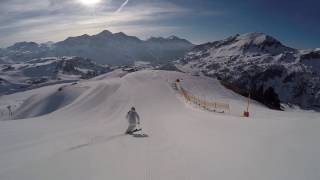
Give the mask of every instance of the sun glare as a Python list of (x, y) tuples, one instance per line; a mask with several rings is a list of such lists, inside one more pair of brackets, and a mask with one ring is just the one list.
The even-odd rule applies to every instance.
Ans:
[(93, 5), (97, 4), (102, 1), (100, 0), (77, 0), (80, 2), (84, 5), (90, 6)]

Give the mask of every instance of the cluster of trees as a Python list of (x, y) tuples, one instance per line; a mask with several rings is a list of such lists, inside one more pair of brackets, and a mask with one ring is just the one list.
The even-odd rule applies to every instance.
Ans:
[(262, 85), (258, 87), (258, 88), (254, 86), (249, 89), (243, 88), (245, 87), (240, 87), (236, 85), (232, 84), (229, 83), (224, 81), (220, 81), (222, 85), (231, 90), (246, 97), (248, 97), (250, 92), (250, 97), (255, 100), (263, 104), (272, 109), (278, 110), (282, 110), (281, 107), (281, 102), (278, 95), (272, 87), (264, 88), (264, 86)]

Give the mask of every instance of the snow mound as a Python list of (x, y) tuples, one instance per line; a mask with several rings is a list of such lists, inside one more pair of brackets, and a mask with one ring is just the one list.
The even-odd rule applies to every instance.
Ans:
[(29, 118), (36, 117), (48, 114), (58, 110), (70, 104), (76, 100), (76, 99), (87, 89), (83, 87), (67, 86), (62, 86), (57, 89), (58, 90), (52, 89), (51, 93), (50, 91), (45, 93), (32, 95), (32, 96), (25, 100), (23, 104), (18, 108), (14, 114), (13, 119), (24, 119)]

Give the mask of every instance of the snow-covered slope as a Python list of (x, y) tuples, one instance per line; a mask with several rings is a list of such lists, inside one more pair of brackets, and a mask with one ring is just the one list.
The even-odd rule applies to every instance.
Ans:
[(95, 63), (88, 59), (81, 58), (77, 57), (63, 57), (59, 58), (55, 57), (46, 58), (34, 59), (26, 62), (15, 64), (0, 64), (0, 93), (11, 93), (28, 89), (47, 85), (60, 83), (67, 82), (72, 82), (77, 81), (81, 79), (88, 79), (110, 71), (109, 67), (102, 66)]
[(119, 33), (112, 33), (106, 30), (98, 34), (90, 36), (85, 34), (85, 35), (74, 37), (70, 37), (61, 42), (53, 43), (39, 44), (32, 42), (23, 42), (17, 43), (5, 49), (0, 50), (0, 62), (3, 61), (26, 61), (30, 59), (57, 56), (73, 56), (89, 58), (99, 63), (116, 65), (131, 64), (135, 61), (146, 61), (159, 63), (177, 59), (178, 58), (183, 57), (184, 53), (191, 49), (194, 46), (188, 41), (174, 36), (167, 38), (163, 38), (144, 41), (134, 36), (129, 36), (121, 32)]
[(251, 33), (246, 34), (233, 36), (223, 40), (197, 46), (191, 51), (180, 61), (179, 67), (182, 71), (197, 73), (202, 73), (208, 76), (216, 77), (225, 83), (229, 87), (236, 90), (242, 94), (246, 94), (250, 91), (254, 98), (273, 108), (280, 108), (279, 102), (298, 105), (306, 109), (320, 109), (320, 53), (319, 49), (309, 50), (299, 50), (287, 47), (274, 38), (262, 33)]
[[(251, 107), (252, 118), (239, 118), (239, 114), (243, 109), (247, 101), (240, 96), (226, 89), (217, 81), (209, 78), (197, 77), (175, 72), (157, 71), (141, 71), (125, 75), (120, 70), (87, 81), (83, 81), (75, 85), (65, 84), (63, 90), (57, 91), (61, 85), (56, 85), (1, 97), (0, 105), (16, 104), (17, 109), (14, 117), (31, 117), (35, 112), (42, 112), (38, 118), (22, 119), (11, 121), (0, 121), (0, 180), (18, 179), (31, 180), (54, 180), (87, 179), (102, 180), (108, 179), (117, 180), (129, 179), (134, 180), (148, 179), (161, 180), (178, 180), (193, 179), (210, 180), (214, 179), (225, 180), (237, 179), (242, 180), (255, 179), (264, 180), (277, 179), (286, 180), (319, 179), (320, 161), (318, 154), (320, 150), (318, 140), (320, 124), (319, 113), (304, 111), (292, 111), (283, 112), (270, 110), (255, 102)], [(170, 84), (178, 78), (182, 79), (181, 85), (195, 94), (225, 101), (230, 101), (232, 114), (217, 114), (204, 111), (186, 103), (172, 88)], [(135, 106), (141, 117), (142, 126), (149, 138), (139, 139), (123, 135), (127, 125), (125, 115), (131, 106)], [(21, 102), (28, 100), (30, 104), (40, 101), (44, 106), (56, 100), (56, 95), (68, 97), (75, 92), (74, 97), (59, 101), (60, 106), (56, 106), (55, 111), (49, 114), (43, 109), (21, 106)]]

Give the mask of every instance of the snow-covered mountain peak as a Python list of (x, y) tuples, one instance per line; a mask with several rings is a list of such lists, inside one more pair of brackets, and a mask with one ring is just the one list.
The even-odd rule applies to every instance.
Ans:
[(158, 37), (150, 37), (150, 38), (146, 40), (146, 42), (155, 43), (180, 43), (185, 44), (190, 46), (191, 45), (192, 47), (192, 43), (189, 41), (185, 39), (180, 38), (176, 36), (172, 36), (174, 35), (167, 37), (168, 38)]
[(247, 43), (260, 44), (266, 41), (276, 42), (280, 42), (279, 41), (272, 37), (263, 33), (255, 32), (253, 33), (247, 33), (242, 35), (238, 35), (237, 38), (237, 40), (241, 40), (247, 42)]
[[(82, 40), (87, 40), (91, 38), (91, 36), (87, 34), (84, 34), (84, 35), (72, 37), (69, 37), (63, 41), (60, 42), (73, 42), (77, 43), (77, 41)], [(59, 41), (58, 43), (60, 43)]]
[(124, 34), (126, 33), (120, 32), (116, 32), (118, 33), (114, 33), (113, 35), (125, 37), (129, 35)]
[(107, 30), (105, 30), (96, 35), (99, 36), (111, 36), (112, 34), (113, 33)]
[(283, 52), (296, 51), (295, 49), (291, 48), (288, 47), (284, 45), (279, 41), (273, 37), (263, 33), (259, 33), (255, 32), (257, 33), (249, 33), (241, 35), (238, 34), (225, 39), (225, 40), (214, 42), (214, 48), (218, 48), (216, 47), (221, 46), (226, 50), (229, 51), (229, 54), (246, 53), (250, 54), (258, 52), (261, 52), (275, 55), (283, 53)]
[(205, 50), (209, 50), (211, 54), (217, 57), (234, 56), (241, 55), (245, 54), (249, 56), (255, 56), (261, 53), (267, 54), (276, 55), (286, 52), (293, 52), (297, 50), (285, 46), (279, 41), (271, 36), (267, 35), (263, 33), (248, 33), (241, 35), (237, 34), (222, 40), (204, 44), (197, 46), (193, 49), (202, 51)]
[(143, 41), (138, 38), (139, 37), (134, 36), (130, 36), (122, 32), (118, 32), (113, 34), (113, 38), (120, 40), (130, 41), (135, 42), (141, 42)]
[(293, 51), (294, 49), (284, 46), (282, 43), (273, 37), (263, 33), (249, 33), (241, 35), (240, 35), (236, 37), (237, 45), (240, 46), (244, 46), (258, 47), (263, 50), (268, 51), (271, 53), (278, 53), (280, 49), (280, 51)]
[(174, 35), (169, 36), (167, 39), (172, 40), (178, 40), (182, 39)]
[(166, 39), (162, 37), (151, 37), (145, 41), (150, 42), (159, 41), (163, 41)]
[(83, 38), (85, 39), (90, 38), (90, 35), (86, 34), (85, 34), (78, 37)]
[[(285, 46), (278, 40), (268, 35), (261, 33), (250, 33), (246, 34), (232, 36), (223, 40), (197, 46), (192, 50), (180, 61), (183, 65), (182, 70), (186, 71), (190, 71), (194, 73), (202, 73), (209, 76), (216, 77), (234, 88), (241, 94), (245, 94), (250, 91), (256, 99), (274, 108), (280, 108), (280, 102), (298, 105), (306, 109), (319, 109), (320, 105), (320, 51), (314, 50), (299, 50)], [(275, 102), (270, 103), (268, 99), (273, 99), (264, 94), (269, 88), (272, 92)]]
[(39, 44), (38, 44), (34, 42), (20, 42), (16, 43), (13, 45), (7, 48), (10, 50), (21, 51), (29, 51), (39, 48)]

